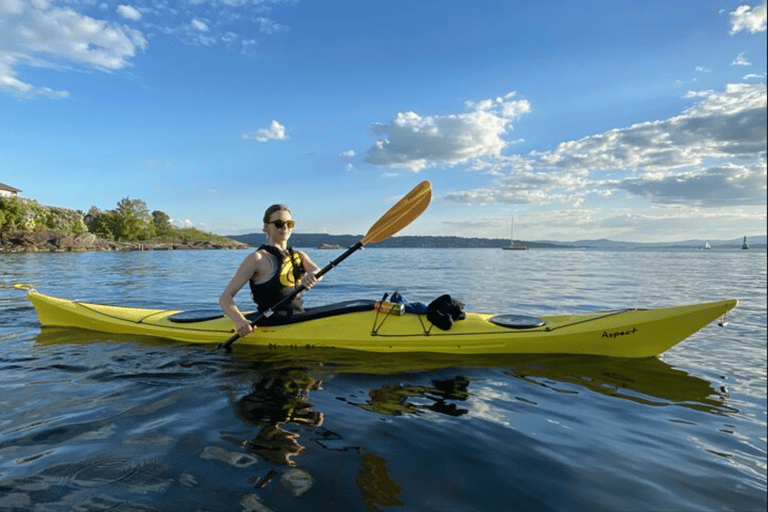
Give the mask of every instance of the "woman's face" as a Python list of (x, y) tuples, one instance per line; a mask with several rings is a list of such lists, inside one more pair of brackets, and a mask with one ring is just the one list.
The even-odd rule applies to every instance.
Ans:
[(271, 214), (270, 219), (264, 226), (264, 230), (267, 235), (270, 244), (277, 243), (286, 243), (290, 237), (294, 226), (294, 222), (289, 211), (280, 210)]

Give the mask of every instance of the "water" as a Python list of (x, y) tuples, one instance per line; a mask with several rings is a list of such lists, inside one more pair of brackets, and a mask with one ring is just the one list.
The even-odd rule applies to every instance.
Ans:
[[(601, 510), (766, 510), (766, 253), (759, 251), (608, 252), (565, 250), (431, 250), (370, 248), (348, 259), (305, 296), (308, 306), (355, 298), (375, 299), (397, 289), (410, 300), (427, 302), (446, 292), (465, 302), (467, 310), (534, 315), (670, 305), (735, 297), (741, 300), (726, 329), (712, 324), (659, 358), (628, 360), (584, 357), (514, 356), (487, 359), (411, 355), (401, 356), (304, 349), (276, 351), (239, 348), (229, 355), (206, 347), (75, 330), (40, 328), (32, 307), (11, 284), (25, 281), (48, 295), (120, 305), (198, 309), (216, 305), (218, 295), (246, 253), (231, 251), (0, 255), (0, 510), (394, 511)], [(337, 251), (309, 251), (322, 267)], [(249, 302), (245, 290), (237, 299), (242, 306)]]

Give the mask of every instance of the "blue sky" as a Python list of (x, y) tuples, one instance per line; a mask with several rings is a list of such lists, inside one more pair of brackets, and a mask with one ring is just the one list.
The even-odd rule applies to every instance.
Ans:
[(227, 235), (259, 231), (262, 211), (273, 202), (289, 204), (300, 232), (362, 234), (401, 196), (425, 178), (433, 183), (433, 205), (402, 234), (507, 237), (514, 217), (515, 238), (570, 240), (594, 238), (635, 241), (733, 238), (766, 233), (766, 0), (585, 1), (515, 2), (508, 1), (212, 0), (0, 0), (0, 181), (45, 204), (83, 210), (114, 208), (122, 197), (145, 200), (150, 210), (163, 210), (177, 223)]

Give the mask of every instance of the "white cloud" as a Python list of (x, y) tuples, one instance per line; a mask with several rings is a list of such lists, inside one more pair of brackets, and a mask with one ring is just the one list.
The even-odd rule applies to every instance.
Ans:
[(763, 3), (753, 9), (747, 5), (740, 5), (736, 10), (729, 13), (729, 19), (731, 23), (731, 34), (735, 34), (744, 30), (754, 33), (766, 31), (767, 2), (763, 0)]
[(140, 11), (136, 8), (128, 5), (121, 4), (117, 6), (117, 12), (123, 17), (133, 21), (137, 21), (141, 19), (142, 15)]
[(350, 149), (343, 152), (339, 155), (343, 158), (353, 158), (356, 156), (356, 152), (354, 150)]
[(204, 21), (199, 19), (193, 19), (190, 23), (191, 28), (198, 31), (204, 32), (208, 32), (209, 30), (208, 24)]
[(731, 66), (751, 66), (751, 62), (749, 62), (746, 58), (745, 52), (742, 52), (738, 54), (736, 58), (732, 61)]
[(142, 13), (142, 26), (150, 38), (157, 35), (176, 39), (190, 46), (210, 47), (220, 44), (233, 51), (238, 51), (246, 55), (253, 54), (257, 41), (251, 36), (256, 32), (268, 35), (285, 32), (290, 29), (267, 16), (273, 4), (282, 3), (281, 0), (186, 0), (182, 2), (157, 2), (153, 0), (131, 0)]
[(68, 67), (83, 67), (106, 71), (118, 70), (129, 66), (133, 57), (140, 51), (146, 48), (147, 41), (139, 31), (78, 13), (71, 7), (58, 7), (45, 0), (17, 0), (0, 2), (0, 66), (0, 90), (23, 97), (42, 96), (52, 98), (66, 98), (69, 92), (26, 83), (19, 76), (18, 68), (31, 66), (61, 69)]
[(745, 205), (760, 205), (766, 203), (766, 169), (764, 164), (755, 163), (750, 167), (727, 163), (720, 167), (711, 167), (677, 174), (640, 176), (627, 178), (616, 183), (617, 188), (629, 191), (634, 194), (647, 197), (658, 204), (684, 204), (709, 207)]
[(499, 157), (507, 144), (503, 137), (512, 129), (512, 121), (531, 110), (528, 100), (513, 100), (514, 92), (505, 97), (465, 103), (472, 112), (452, 115), (423, 117), (414, 112), (399, 113), (387, 124), (374, 124), (370, 130), (380, 139), (368, 150), (365, 161), (370, 164), (391, 167), (404, 167), (417, 172), (430, 165), (453, 165), (484, 157)]
[(288, 31), (286, 27), (268, 16), (274, 4), (283, 3), (279, 0), (187, 0), (176, 2), (149, 0), (122, 0), (112, 3), (95, 0), (0, 0), (0, 91), (22, 97), (66, 98), (70, 93), (49, 86), (30, 83), (23, 78), (23, 69), (46, 67), (63, 71), (82, 68), (113, 72), (130, 67), (135, 56), (148, 48), (148, 41), (156, 37), (173, 38), (191, 46), (208, 47), (219, 45), (246, 55), (252, 55), (258, 42), (252, 35), (256, 32), (267, 35)]
[(240, 137), (241, 139), (254, 140), (261, 142), (267, 142), (273, 140), (286, 140), (290, 137), (287, 136), (285, 127), (276, 120), (272, 120), (270, 126), (266, 128), (261, 128), (252, 133), (242, 133)]
[(554, 150), (502, 157), (476, 165), (476, 169), (485, 171), (494, 178), (488, 187), (447, 194), (446, 199), (470, 204), (497, 203), (548, 204), (556, 202), (578, 205), (591, 195), (609, 197), (621, 192), (644, 198), (658, 204), (712, 207), (728, 205), (764, 205), (766, 201), (766, 84), (730, 84), (722, 91), (701, 91), (688, 93), (687, 97), (698, 101), (679, 115), (663, 120), (640, 123), (575, 140), (562, 142)]

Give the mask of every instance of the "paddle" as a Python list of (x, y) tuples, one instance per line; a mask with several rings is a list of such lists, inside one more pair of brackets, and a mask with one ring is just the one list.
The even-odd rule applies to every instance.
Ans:
[[(318, 279), (335, 267), (345, 259), (368, 243), (375, 243), (385, 240), (405, 227), (418, 217), (429, 205), (431, 198), (431, 185), (429, 181), (423, 181), (413, 189), (381, 217), (368, 231), (364, 237), (315, 274)], [(251, 322), (252, 327), (257, 325), (260, 320), (271, 315), (275, 309), (291, 301), (306, 288), (300, 285), (290, 294), (271, 307), (257, 315)], [(227, 350), (241, 335), (235, 334), (225, 342), (218, 346)]]

